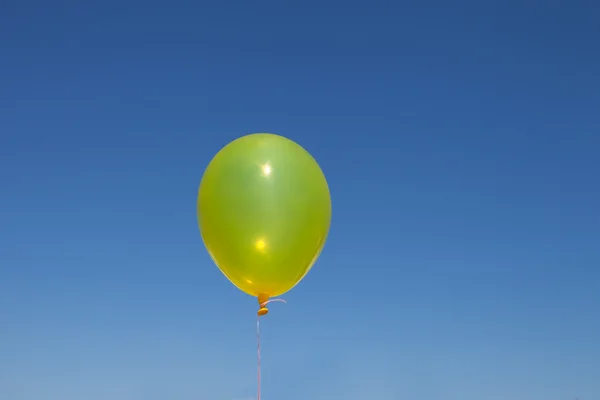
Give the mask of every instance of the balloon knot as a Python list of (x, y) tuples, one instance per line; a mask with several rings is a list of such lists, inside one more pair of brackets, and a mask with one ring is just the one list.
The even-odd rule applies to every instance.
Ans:
[(267, 314), (268, 314), (269, 311), (268, 308), (264, 307), (262, 307), (258, 310), (257, 315), (259, 316), (263, 316)]
[(262, 316), (267, 315), (269, 312), (267, 305), (272, 302), (279, 302), (286, 303), (285, 300), (276, 298), (277, 299), (270, 299), (269, 296), (261, 294), (262, 295), (258, 295), (259, 310), (258, 310), (257, 314), (259, 317)]

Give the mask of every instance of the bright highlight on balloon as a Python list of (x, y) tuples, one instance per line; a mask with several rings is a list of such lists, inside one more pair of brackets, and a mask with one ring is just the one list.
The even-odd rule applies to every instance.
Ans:
[(255, 242), (255, 248), (260, 251), (263, 252), (264, 252), (266, 248), (266, 244), (264, 240), (260, 239)]
[(268, 163), (261, 166), (263, 176), (267, 177), (271, 174), (272, 170), (270, 165)]

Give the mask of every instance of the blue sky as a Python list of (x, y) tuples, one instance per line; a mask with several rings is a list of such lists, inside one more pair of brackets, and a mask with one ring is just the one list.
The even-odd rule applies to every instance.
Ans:
[(45, 2), (32, 0), (0, 3), (0, 398), (8, 400), (249, 400), (255, 396), (255, 301), (234, 288), (211, 262), (200, 239), (195, 216), (196, 190), (205, 167), (219, 147), (248, 132), (275, 132), (299, 142), (317, 158), (330, 182), (334, 216), (328, 244), (314, 269), (263, 322), (263, 399), (304, 399), (559, 400), (600, 398), (600, 207), (600, 52), (600, 9), (593, 2), (519, 1), (336, 1), (164, 1)]

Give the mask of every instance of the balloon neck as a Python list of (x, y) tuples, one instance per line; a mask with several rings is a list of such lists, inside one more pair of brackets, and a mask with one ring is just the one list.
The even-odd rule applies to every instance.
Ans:
[(258, 311), (258, 316), (263, 316), (267, 314), (268, 314), (269, 310), (266, 306), (269, 300), (269, 296), (264, 294), (259, 294), (258, 297), (259, 310)]

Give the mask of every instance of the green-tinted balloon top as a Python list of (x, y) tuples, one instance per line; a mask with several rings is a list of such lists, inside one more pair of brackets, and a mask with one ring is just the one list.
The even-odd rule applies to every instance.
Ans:
[(212, 258), (225, 275), (240, 289), (251, 295), (277, 296), (286, 292), (299, 282), (310, 269), (321, 252), (328, 234), (331, 218), (331, 203), (329, 189), (324, 175), (314, 158), (298, 144), (281, 136), (262, 133), (244, 136), (228, 144), (211, 161), (204, 174), (200, 185), (197, 206), (199, 226), (205, 245)]

